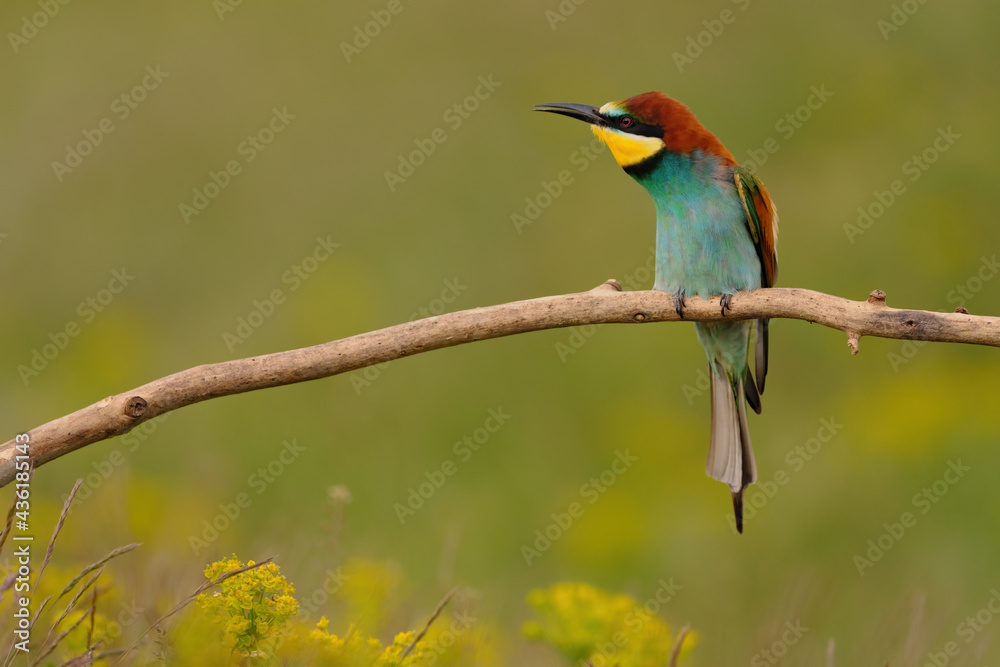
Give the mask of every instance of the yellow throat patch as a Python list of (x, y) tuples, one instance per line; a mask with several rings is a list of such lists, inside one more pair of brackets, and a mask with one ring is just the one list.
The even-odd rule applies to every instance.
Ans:
[(639, 163), (660, 151), (665, 145), (661, 138), (629, 134), (611, 128), (591, 125), (591, 129), (598, 139), (608, 146), (619, 165), (624, 168)]

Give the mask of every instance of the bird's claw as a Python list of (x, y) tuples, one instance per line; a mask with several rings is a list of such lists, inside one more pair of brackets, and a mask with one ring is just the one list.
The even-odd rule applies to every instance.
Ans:
[(675, 310), (679, 317), (682, 319), (684, 318), (684, 312), (685, 290), (682, 287), (673, 293), (673, 298)]
[(731, 306), (730, 304), (732, 296), (731, 294), (722, 294), (720, 299), (721, 307), (721, 313), (724, 317), (727, 309), (731, 310)]

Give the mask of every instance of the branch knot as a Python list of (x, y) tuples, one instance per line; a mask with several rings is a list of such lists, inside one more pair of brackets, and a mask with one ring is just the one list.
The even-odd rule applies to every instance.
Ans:
[(619, 292), (623, 291), (621, 284), (616, 279), (612, 278), (607, 280), (603, 283), (592, 289), (591, 291), (615, 291)]
[(886, 306), (886, 294), (883, 290), (877, 289), (871, 292), (867, 300), (867, 303), (878, 306)]
[(138, 418), (144, 414), (148, 406), (148, 402), (140, 396), (132, 396), (126, 401), (123, 412), (127, 416), (133, 418)]

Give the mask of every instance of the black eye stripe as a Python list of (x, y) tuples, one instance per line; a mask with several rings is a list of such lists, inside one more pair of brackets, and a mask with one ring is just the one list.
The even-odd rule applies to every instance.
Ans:
[(617, 116), (603, 116), (611, 127), (615, 127), (630, 134), (662, 138), (664, 134), (663, 128), (657, 125), (645, 123), (629, 115), (621, 115)]

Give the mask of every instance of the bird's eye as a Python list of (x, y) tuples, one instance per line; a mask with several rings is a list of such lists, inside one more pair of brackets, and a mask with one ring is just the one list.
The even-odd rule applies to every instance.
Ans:
[(628, 116), (623, 116), (620, 120), (620, 125), (622, 128), (626, 128), (630, 127), (634, 124), (634, 120)]

